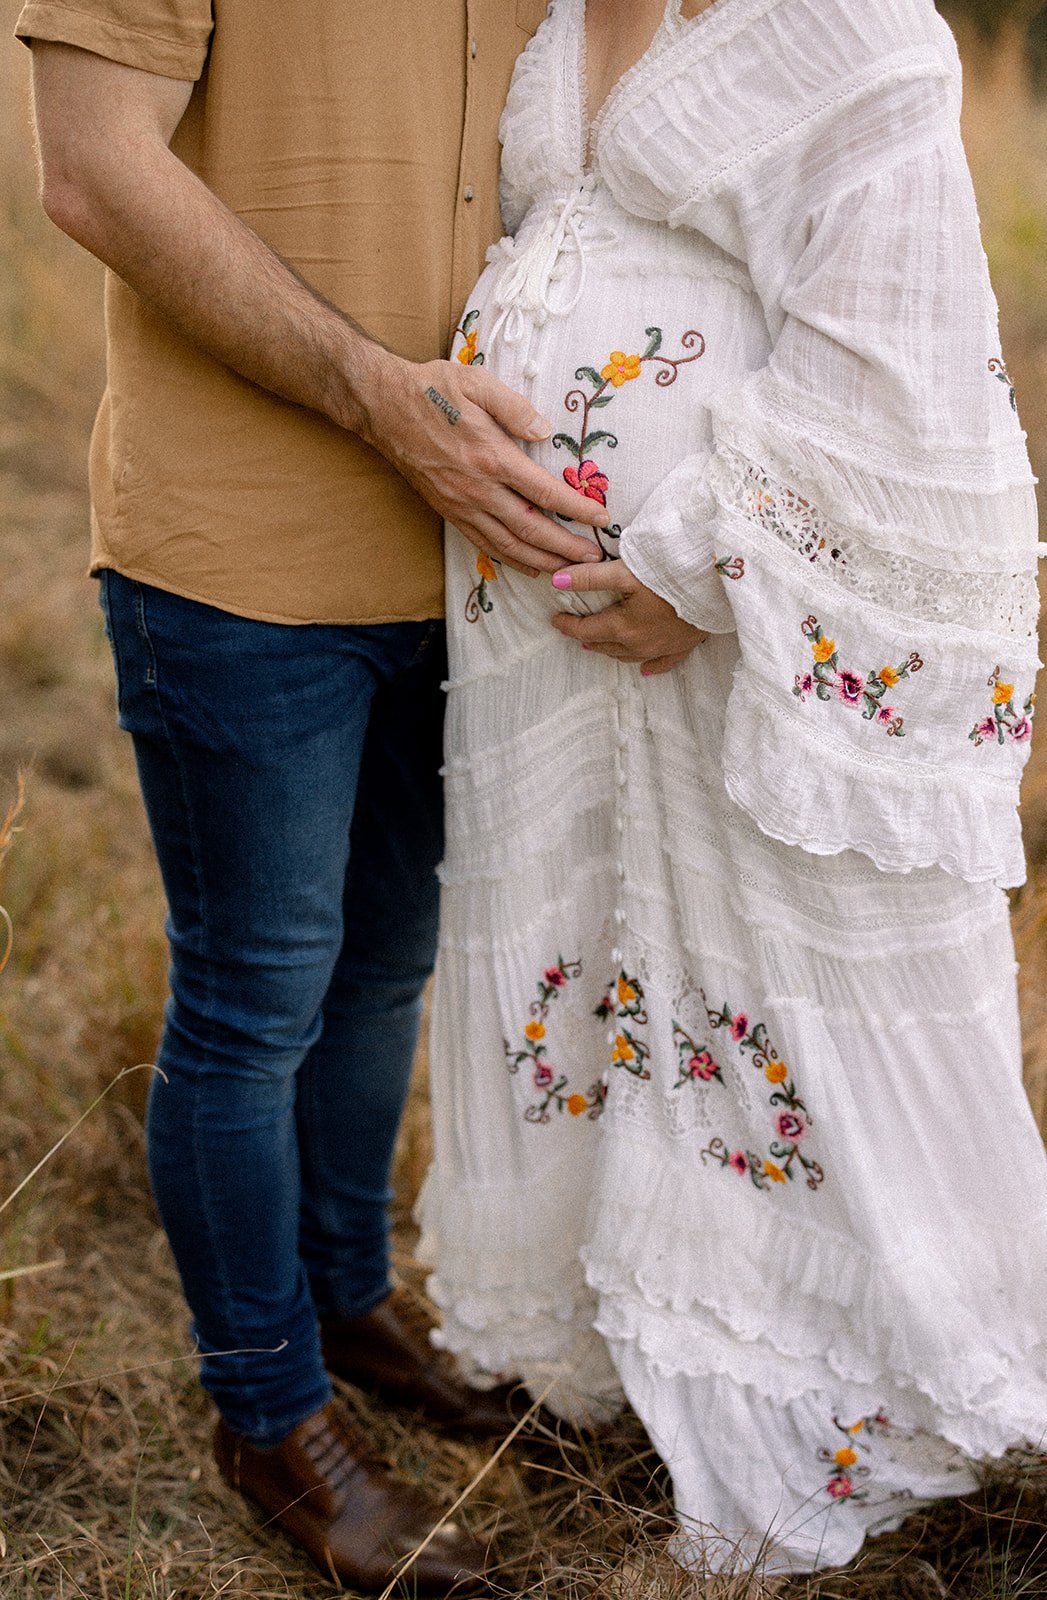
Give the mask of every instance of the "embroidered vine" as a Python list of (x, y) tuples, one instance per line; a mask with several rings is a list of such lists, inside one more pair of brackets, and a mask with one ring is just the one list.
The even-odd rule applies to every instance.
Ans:
[(998, 664), (988, 681), (988, 687), (992, 692), (993, 711), (972, 727), (969, 738), (977, 746), (994, 739), (1000, 746), (1007, 742), (1026, 743), (1031, 736), (1033, 715), (1035, 704), (1035, 692), (1030, 693), (1019, 712), (1014, 703), (1015, 684), (1001, 681), (1001, 668)]
[[(751, 1024), (746, 1012), (734, 1012), (725, 1004), (719, 1011), (710, 1008), (702, 995), (711, 1030), (726, 1030), (741, 1054), (763, 1073), (771, 1088), (769, 1103), (774, 1111), (774, 1133), (765, 1156), (746, 1148), (731, 1149), (722, 1137), (716, 1136), (701, 1152), (703, 1164), (707, 1157), (748, 1178), (761, 1191), (794, 1180), (798, 1173), (804, 1174), (808, 1189), (817, 1189), (825, 1179), (822, 1167), (801, 1147), (813, 1122), (786, 1063), (780, 1058), (762, 1022)], [(723, 1078), (708, 1046), (697, 1044), (678, 1023), (673, 1026), (680, 1063), (677, 1084)]]
[(483, 551), (479, 551), (476, 558), (475, 569), (478, 579), (466, 598), (464, 613), (467, 622), (474, 623), (479, 620), (480, 615), (490, 613), (493, 609), (489, 586), (498, 579), (497, 563)]
[[(859, 1482), (870, 1477), (873, 1469), (861, 1460), (861, 1455), (872, 1455), (872, 1448), (868, 1441), (887, 1436), (894, 1430), (886, 1415), (881, 1411), (869, 1416), (863, 1417), (849, 1426), (842, 1423), (838, 1417), (832, 1417), (833, 1425), (845, 1442), (834, 1449), (824, 1448), (818, 1452), (818, 1459), (830, 1467), (830, 1473), (825, 1486), (826, 1494), (837, 1500), (846, 1499), (861, 1503), (869, 1498), (869, 1490), (857, 1487)], [(901, 1490), (893, 1493), (889, 1498), (907, 1499), (911, 1497), (909, 1491)]]
[(1009, 376), (1005, 363), (1002, 358), (991, 358), (988, 363), (988, 370), (1001, 382), (1007, 386), (1009, 393), (1009, 398), (1012, 411), (1017, 412), (1016, 395), (1016, 390)]
[(811, 615), (801, 625), (801, 630), (811, 647), (814, 658), (813, 671), (795, 676), (793, 692), (803, 703), (813, 691), (822, 702), (836, 698), (848, 706), (861, 707), (863, 718), (885, 726), (888, 735), (904, 737), (903, 717), (896, 714), (893, 706), (883, 703), (887, 691), (921, 670), (925, 662), (914, 649), (905, 661), (897, 665), (886, 665), (865, 676), (840, 667), (836, 641), (825, 634), (816, 617)]
[[(553, 448), (568, 450), (577, 464), (563, 469), (564, 480), (579, 493), (606, 507), (610, 483), (609, 475), (590, 453), (599, 445), (611, 451), (620, 443), (617, 435), (605, 429), (590, 429), (591, 414), (610, 405), (618, 390), (628, 383), (639, 379), (646, 364), (656, 365), (655, 384), (664, 389), (676, 382), (681, 366), (699, 360), (705, 351), (705, 338), (695, 330), (688, 330), (681, 337), (680, 343), (687, 354), (671, 357), (660, 353), (663, 335), (660, 328), (650, 327), (645, 330), (648, 342), (642, 354), (614, 350), (600, 370), (583, 364), (575, 372), (575, 381), (588, 387), (570, 389), (564, 399), (565, 409), (572, 415), (581, 415), (577, 435), (562, 431), (553, 435)], [(596, 533), (604, 559), (617, 559), (617, 544), (622, 528), (616, 523)]]
[(737, 581), (743, 578), (745, 574), (745, 560), (741, 555), (727, 558), (721, 558), (715, 561), (714, 566), (717, 573), (730, 580)]
[(649, 1080), (651, 1075), (646, 1063), (650, 1055), (650, 1047), (625, 1024), (631, 1022), (637, 1027), (645, 1027), (648, 1021), (643, 991), (638, 979), (621, 969), (617, 977), (594, 1010), (594, 1015), (603, 1021), (615, 1021), (622, 1026), (613, 1030), (611, 1059), (613, 1067), (620, 1067), (641, 1080)]
[(478, 309), (470, 309), (464, 316), (453, 337), (462, 336), (464, 343), (456, 353), (456, 358), (462, 365), (483, 365), (485, 358), (483, 352), (477, 349), (478, 331), (477, 325), (480, 313)]
[(565, 961), (561, 955), (554, 966), (547, 967), (537, 985), (537, 997), (530, 1005), (530, 1019), (523, 1028), (525, 1043), (521, 1049), (514, 1050), (507, 1040), (503, 1040), (508, 1070), (514, 1076), (526, 1065), (531, 1074), (533, 1086), (540, 1098), (525, 1107), (524, 1118), (530, 1122), (545, 1124), (551, 1121), (551, 1110), (577, 1117), (586, 1112), (591, 1121), (601, 1114), (606, 1096), (606, 1086), (597, 1080), (585, 1094), (570, 1090), (569, 1076), (549, 1061), (546, 1041), (548, 1020), (552, 1006), (568, 983), (582, 976), (582, 961)]

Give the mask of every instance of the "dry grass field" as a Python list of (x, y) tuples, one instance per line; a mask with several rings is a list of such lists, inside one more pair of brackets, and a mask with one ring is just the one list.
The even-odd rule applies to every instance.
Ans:
[[(36, 204), (29, 146), (24, 54), (8, 40), (17, 0), (0, 0), (0, 673), (0, 819), (17, 798), (19, 771), (27, 773), (25, 809), (0, 838), (0, 898), (14, 923), (13, 949), (0, 978), (0, 1594), (6, 1600), (207, 1600), (211, 1597), (311, 1597), (331, 1591), (281, 1540), (260, 1535), (247, 1511), (227, 1499), (208, 1460), (209, 1411), (195, 1384), (192, 1353), (173, 1269), (146, 1190), (140, 1117), (148, 1069), (120, 1074), (152, 1059), (164, 989), (163, 909), (126, 741), (114, 727), (112, 678), (93, 589), (83, 574), (86, 546), (85, 448), (101, 378), (100, 281), (96, 266), (47, 225)], [(504, 1529), (505, 1595), (670, 1600), (699, 1590), (666, 1567), (661, 1551), (670, 1518), (664, 1477), (635, 1421), (595, 1446), (580, 1440), (529, 1443), (495, 1462), (469, 1503), (474, 1526)], [(992, 51), (967, 38), (967, 138), (1004, 319), (1004, 343), (1039, 474), (1047, 478), (1047, 104), (1032, 100), (1015, 45)], [(995, 1468), (972, 1500), (912, 1519), (901, 1532), (873, 1543), (852, 1571), (788, 1585), (787, 1599), (919, 1600), (948, 1593), (965, 1600), (1047, 1596), (1047, 1461), (1031, 1460)], [(1029, 884), (1014, 897), (1030, 1094), (1047, 1128), (1047, 732), (1035, 746), (1024, 799), (1030, 856)], [(486, 1463), (482, 1449), (441, 1440), (416, 1423), (349, 1397), (382, 1448), (449, 1505)], [(400, 1267), (408, 1283), (422, 1283), (407, 1218), (427, 1157), (423, 1063), (399, 1156)], [(29, 1174), (69, 1134), (37, 1176)], [(76, 1120), (119, 1078), (80, 1125)], [(0, 960), (8, 937), (0, 918)]]

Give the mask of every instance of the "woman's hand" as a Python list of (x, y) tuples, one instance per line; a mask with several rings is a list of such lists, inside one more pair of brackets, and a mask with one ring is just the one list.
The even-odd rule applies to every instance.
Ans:
[(638, 663), (644, 676), (667, 672), (682, 662), (708, 635), (682, 619), (668, 602), (643, 585), (621, 560), (563, 568), (552, 576), (552, 585), (561, 592), (611, 591), (621, 596), (604, 609), (587, 617), (561, 612), (553, 618), (552, 626), (584, 647), (623, 661)]

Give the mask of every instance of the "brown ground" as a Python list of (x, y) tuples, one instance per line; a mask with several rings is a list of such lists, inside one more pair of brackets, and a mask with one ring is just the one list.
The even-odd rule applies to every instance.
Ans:
[[(0, 1049), (4, 1086), (0, 1164), (3, 1248), (0, 1283), (0, 1592), (4, 1600), (80, 1596), (90, 1600), (156, 1600), (319, 1595), (330, 1590), (281, 1540), (257, 1533), (252, 1517), (223, 1494), (207, 1456), (209, 1414), (197, 1388), (174, 1272), (145, 1187), (140, 1112), (145, 1073), (125, 1077), (32, 1182), (16, 1188), (118, 1072), (152, 1058), (164, 988), (162, 905), (126, 743), (113, 726), (111, 673), (91, 585), (83, 578), (86, 518), (82, 457), (99, 380), (98, 281), (93, 265), (51, 231), (36, 212), (26, 152), (20, 57), (13, 46), (0, 51), (0, 128), (5, 156), (0, 222), (0, 817), (15, 793), (18, 769), (29, 768), (27, 804), (0, 878), (17, 934), (13, 956), (0, 981)], [(635, 1421), (599, 1444), (526, 1445), (497, 1462), (469, 1503), (473, 1526), (503, 1529), (506, 1595), (668, 1597), (698, 1592), (694, 1581), (675, 1576), (659, 1554), (670, 1521), (663, 1474)], [(1013, 51), (979, 56), (970, 48), (967, 135), (1004, 316), (1004, 342), (1041, 473), (1047, 461), (1047, 113), (1027, 100)], [(788, 1596), (986, 1600), (1047, 1594), (1047, 1461), (1032, 1459), (993, 1470), (982, 1494), (913, 1519), (900, 1533), (872, 1543), (852, 1573), (790, 1586)], [(1014, 899), (1030, 1094), (1047, 1127), (1047, 743), (1037, 742), (1024, 795), (1031, 879)], [(350, 1397), (382, 1447), (448, 1505), (486, 1464), (482, 1449), (440, 1441), (424, 1427)], [(421, 1064), (400, 1151), (400, 1267), (410, 1283), (422, 1281), (405, 1218), (426, 1164), (428, 1138)], [(0, 23), (12, 23), (18, 4), (1, 0)]]

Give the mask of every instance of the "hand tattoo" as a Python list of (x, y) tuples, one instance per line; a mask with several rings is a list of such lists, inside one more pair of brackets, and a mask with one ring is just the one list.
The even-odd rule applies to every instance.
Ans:
[(458, 421), (461, 413), (431, 385), (426, 389), (425, 394), (444, 414), (451, 425), (455, 425)]

